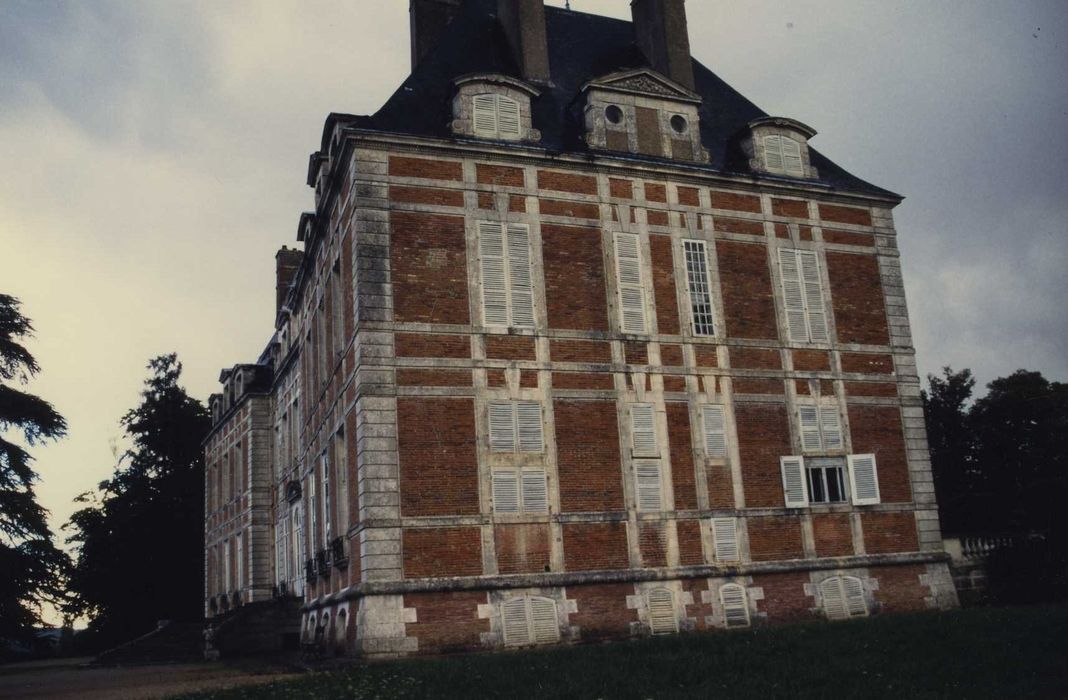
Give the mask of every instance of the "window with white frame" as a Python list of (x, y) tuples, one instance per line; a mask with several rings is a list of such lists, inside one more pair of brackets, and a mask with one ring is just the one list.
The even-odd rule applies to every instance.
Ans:
[(621, 330), (625, 333), (647, 333), (647, 324), (645, 305), (645, 295), (642, 274), (641, 249), (639, 236), (635, 234), (616, 232), (614, 236), (614, 249), (616, 268)]
[(548, 511), (548, 495), (544, 456), (545, 445), (541, 404), (536, 402), (506, 401), (494, 401), (488, 405), (493, 501), (495, 513), (544, 513)]
[(276, 577), (276, 583), (283, 584), (289, 581), (288, 566), (289, 559), (287, 555), (288, 529), (289, 516), (284, 516), (276, 522), (276, 550), (275, 555)]
[(291, 560), (290, 565), (290, 580), (294, 582), (294, 592), (299, 594), (302, 590), (304, 553), (305, 549), (303, 519), (303, 505), (298, 502), (292, 505), (291, 514), (291, 537), (290, 554)]
[(678, 629), (678, 619), (673, 591), (666, 588), (655, 588), (647, 593), (646, 598), (650, 631), (654, 634), (663, 634), (676, 633)]
[(660, 457), (660, 450), (656, 427), (656, 414), (653, 404), (632, 404), (630, 408), (632, 454), (636, 457)]
[(684, 240), (683, 244), (691, 312), (691, 328), (694, 336), (714, 336), (715, 332), (713, 300), (706, 241), (697, 240)]
[(510, 599), (501, 603), (501, 625), (505, 646), (521, 646), (554, 643), (560, 640), (560, 631), (556, 602), (549, 598), (534, 596), (523, 596)]
[(318, 548), (317, 514), (316, 492), (315, 485), (316, 479), (313, 471), (309, 476), (307, 480), (307, 487), (305, 490), (307, 501), (305, 512), (307, 516), (309, 558), (314, 557), (315, 553)]
[(828, 323), (818, 257), (814, 251), (779, 248), (780, 273), (783, 291), (783, 298), (790, 340), (796, 342), (829, 343)]
[(662, 478), (662, 465), (659, 459), (660, 449), (657, 434), (655, 408), (650, 404), (632, 404), (630, 410), (631, 445), (635, 478), (635, 492), (638, 511), (658, 511), (663, 509)]
[(725, 626), (729, 628), (738, 628), (749, 627), (751, 623), (746, 589), (738, 584), (726, 584), (719, 589), (720, 599), (724, 614)]
[(486, 326), (534, 327), (534, 299), (531, 267), (530, 228), (525, 224), (490, 222), (478, 222), (479, 252), (482, 283), (483, 317)]
[(712, 518), (712, 529), (715, 558), (717, 562), (735, 562), (740, 560), (740, 547), (737, 518)]
[(801, 144), (792, 138), (779, 135), (768, 135), (763, 138), (765, 168), (770, 172), (799, 177), (804, 177), (805, 173), (801, 150)]
[(332, 537), (333, 529), (331, 499), (331, 481), (329, 452), (324, 450), (320, 459), (322, 492), (321, 494), (323, 547), (329, 547)]
[(701, 413), (703, 444), (706, 457), (714, 459), (725, 459), (727, 455), (727, 446), (725, 410), (723, 405), (715, 404), (709, 404), (701, 407)]
[(837, 452), (843, 450), (843, 434), (839, 410), (836, 403), (822, 402), (824, 403), (802, 404), (798, 407), (799, 424), (802, 448), (805, 453)]
[(473, 110), (473, 129), (476, 136), (509, 140), (519, 139), (521, 135), (521, 115), (519, 102), (502, 94), (485, 93), (474, 96), (472, 100)]
[(843, 503), (851, 501), (854, 505), (871, 505), (881, 503), (875, 454), (861, 454), (841, 457), (787, 456), (781, 457), (781, 465), (785, 504), (789, 507), (805, 507), (809, 505)]
[(837, 620), (868, 616), (868, 610), (862, 582), (859, 578), (851, 576), (836, 576), (824, 580), (819, 587), (822, 599), (824, 612), (828, 619)]

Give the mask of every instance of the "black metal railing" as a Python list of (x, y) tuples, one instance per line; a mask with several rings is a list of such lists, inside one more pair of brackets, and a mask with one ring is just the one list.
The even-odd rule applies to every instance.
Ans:
[(331, 559), (334, 567), (340, 570), (346, 569), (348, 563), (348, 558), (345, 549), (345, 543), (342, 537), (335, 537), (330, 544)]

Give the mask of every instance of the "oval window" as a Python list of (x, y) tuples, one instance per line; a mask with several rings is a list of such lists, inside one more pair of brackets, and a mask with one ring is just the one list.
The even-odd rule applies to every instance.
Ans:
[(686, 118), (681, 115), (674, 115), (670, 121), (671, 126), (674, 131), (679, 134), (685, 134), (688, 128), (688, 122)]
[(605, 116), (609, 123), (616, 125), (622, 123), (624, 115), (622, 109), (615, 105), (609, 105), (605, 111)]

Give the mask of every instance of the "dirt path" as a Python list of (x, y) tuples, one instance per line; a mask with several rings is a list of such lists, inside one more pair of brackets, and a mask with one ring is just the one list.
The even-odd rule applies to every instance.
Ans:
[(49, 698), (87, 700), (138, 700), (146, 698), (160, 698), (179, 693), (226, 688), (235, 686), (265, 683), (292, 677), (297, 674), (285, 672), (274, 673), (239, 669), (217, 663), (147, 666), (116, 668), (91, 668), (83, 666), (90, 659), (67, 659), (69, 660), (0, 666), (0, 698), (39, 699)]

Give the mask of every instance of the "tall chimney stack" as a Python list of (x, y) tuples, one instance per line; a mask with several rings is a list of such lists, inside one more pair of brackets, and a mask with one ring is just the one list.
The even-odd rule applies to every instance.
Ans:
[(498, 17), (523, 78), (528, 81), (538, 83), (548, 83), (550, 79), (550, 69), (545, 18), (544, 0), (498, 0)]
[(453, 20), (460, 7), (462, 0), (410, 0), (411, 63), (413, 71), (426, 54), (437, 44), (449, 23)]
[(637, 43), (653, 69), (691, 90), (695, 90), (695, 83), (684, 0), (632, 0), (632, 14)]

